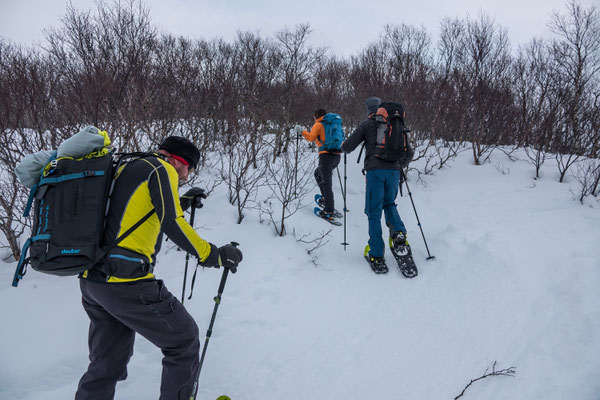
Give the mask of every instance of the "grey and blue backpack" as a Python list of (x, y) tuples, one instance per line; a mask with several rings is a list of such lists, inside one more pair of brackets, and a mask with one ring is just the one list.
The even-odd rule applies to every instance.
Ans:
[[(46, 162), (39, 163), (40, 157), (28, 157), (16, 168), (16, 173), (22, 183), (28, 182), (32, 184), (28, 201), (23, 215), (28, 217), (33, 209), (33, 224), (31, 234), (23, 246), (14, 276), (12, 285), (16, 287), (25, 274), (27, 264), (31, 265), (34, 270), (48, 274), (60, 276), (69, 276), (76, 275), (90, 269), (102, 259), (106, 254), (150, 216), (146, 216), (112, 243), (107, 245), (102, 243), (105, 216), (109, 201), (113, 173), (126, 158), (122, 156), (115, 159), (107, 133), (94, 127), (89, 126), (61, 144), (57, 151), (43, 152), (43, 155), (50, 155)], [(30, 171), (39, 171), (33, 176)]]

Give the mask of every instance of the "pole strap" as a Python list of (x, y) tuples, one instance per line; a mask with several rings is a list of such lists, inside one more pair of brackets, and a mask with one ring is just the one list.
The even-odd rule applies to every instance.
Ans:
[(365, 144), (364, 141), (359, 152), (359, 154), (357, 160), (357, 164), (360, 163), (360, 158), (361, 160), (362, 153), (365, 147)]

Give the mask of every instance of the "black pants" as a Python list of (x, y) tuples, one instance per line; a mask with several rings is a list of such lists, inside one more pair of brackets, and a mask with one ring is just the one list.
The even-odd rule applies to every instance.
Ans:
[(332, 179), (333, 171), (339, 164), (341, 157), (339, 154), (324, 153), (319, 155), (319, 163), (317, 168), (314, 173), (315, 178), (324, 199), (324, 211), (331, 214), (334, 210), (334, 197), (332, 187)]
[(189, 399), (199, 366), (199, 332), (196, 323), (183, 306), (166, 288), (161, 280), (111, 284), (94, 282), (80, 279), (83, 306), (90, 319), (89, 336), (88, 340), (90, 364), (87, 371), (80, 380), (75, 400), (108, 400), (114, 398), (116, 382), (126, 379), (128, 362), (133, 353), (134, 341), (136, 331), (162, 350), (163, 355), (160, 400), (174, 400)]

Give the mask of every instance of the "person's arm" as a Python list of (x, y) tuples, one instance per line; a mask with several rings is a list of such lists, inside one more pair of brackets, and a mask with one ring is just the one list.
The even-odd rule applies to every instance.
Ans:
[(152, 202), (164, 233), (177, 245), (185, 251), (193, 255), (197, 256), (201, 263), (211, 266), (218, 266), (218, 259), (219, 255), (217, 247), (201, 238), (185, 219), (180, 205), (180, 201), (178, 191), (178, 177), (177, 173), (173, 167), (165, 161), (159, 160), (162, 165), (156, 168), (149, 178), (148, 185)]
[(318, 138), (320, 139), (324, 133), (324, 128), (321, 122), (315, 122), (315, 123), (312, 127), (310, 132), (306, 131), (306, 130), (302, 132), (302, 134), (307, 140), (311, 142)]
[(348, 138), (342, 143), (341, 148), (344, 153), (350, 153), (356, 149), (365, 139), (368, 125), (372, 120), (366, 120), (360, 124)]

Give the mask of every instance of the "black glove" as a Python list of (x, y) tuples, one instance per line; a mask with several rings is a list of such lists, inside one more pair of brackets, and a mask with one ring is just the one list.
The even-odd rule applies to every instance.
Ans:
[(185, 211), (192, 206), (195, 208), (202, 208), (203, 206), (201, 200), (206, 199), (209, 195), (205, 193), (205, 190), (197, 187), (194, 187), (186, 192), (185, 194), (180, 197), (180, 204), (183, 211)]
[(218, 259), (219, 265), (229, 269), (232, 273), (236, 273), (238, 264), (242, 261), (243, 257), (242, 252), (238, 248), (230, 244), (228, 244), (218, 248), (219, 260)]

